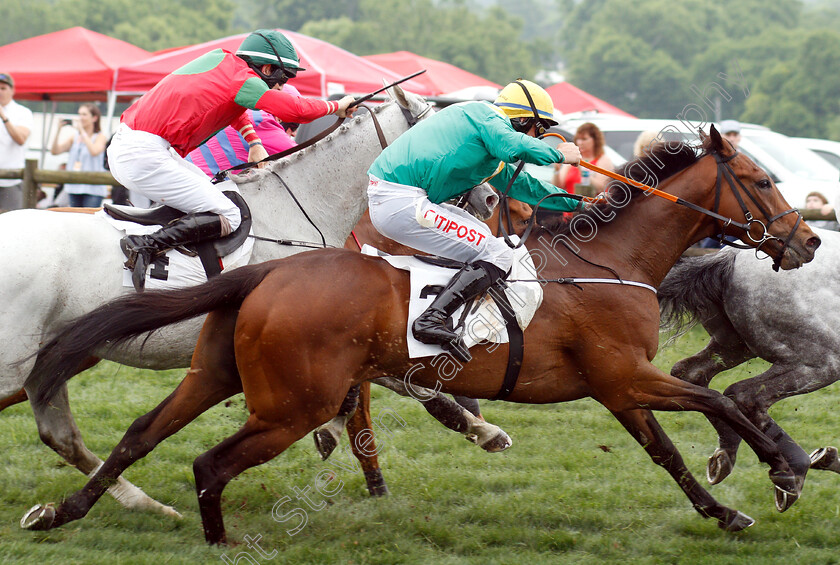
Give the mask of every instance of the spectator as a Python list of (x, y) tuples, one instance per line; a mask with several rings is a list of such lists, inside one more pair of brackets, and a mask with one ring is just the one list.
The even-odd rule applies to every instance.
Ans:
[[(51, 148), (51, 154), (56, 155), (68, 152), (67, 170), (74, 171), (105, 172), (104, 155), (107, 138), (101, 130), (101, 111), (94, 103), (86, 103), (79, 106), (78, 117), (72, 120), (73, 135), (69, 136), (61, 135), (66, 128), (61, 128), (57, 133)], [(101, 206), (103, 200), (107, 195), (107, 185), (79, 184), (65, 183), (63, 189), (69, 195), (69, 203), (71, 207), (81, 207), (96, 208)]]
[(633, 157), (638, 158), (649, 155), (656, 144), (662, 142), (659, 139), (659, 132), (650, 130), (646, 131), (642, 131), (638, 136), (634, 143), (633, 152)]
[(741, 132), (741, 126), (739, 122), (735, 120), (723, 120), (720, 125), (720, 132), (726, 139), (730, 141), (736, 150), (738, 149), (741, 137), (740, 130)]
[[(580, 149), (581, 159), (604, 169), (612, 171), (614, 167), (611, 161), (604, 151), (605, 142), (603, 133), (595, 124), (588, 122), (578, 127), (573, 140)], [(576, 185), (592, 186), (596, 194), (605, 190), (610, 179), (604, 175), (592, 172), (587, 169), (567, 164), (555, 164), (555, 171), (553, 179), (555, 186), (562, 188), (568, 192), (573, 194)]]
[[(815, 191), (810, 193), (806, 196), (806, 209), (820, 210), (821, 214), (828, 215), (834, 213), (834, 209), (825, 196), (819, 192)], [(807, 222), (808, 226), (836, 231), (840, 230), (840, 223), (835, 220), (812, 220)]]
[[(31, 111), (13, 100), (14, 92), (14, 81), (11, 75), (4, 73), (0, 73), (0, 134), (0, 169), (22, 169), (25, 164), (25, 159), (29, 136), (33, 126), (33, 115)], [(0, 179), (0, 208), (5, 211), (23, 208), (22, 179)]]

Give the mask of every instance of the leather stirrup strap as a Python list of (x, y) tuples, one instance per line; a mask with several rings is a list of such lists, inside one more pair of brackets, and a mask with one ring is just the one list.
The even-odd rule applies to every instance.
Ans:
[(490, 292), (499, 309), (505, 322), (509, 340), (509, 349), (507, 366), (502, 386), (499, 392), (490, 400), (503, 400), (507, 398), (516, 386), (524, 357), (524, 334), (518, 323), (512, 306), (503, 288), (493, 286)]

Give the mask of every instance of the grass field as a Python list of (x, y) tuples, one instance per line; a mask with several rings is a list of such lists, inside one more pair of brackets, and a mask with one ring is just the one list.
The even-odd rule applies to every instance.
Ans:
[[(378, 435), (383, 468), (392, 496), (374, 500), (366, 494), (362, 474), (319, 459), (308, 437), (265, 466), (248, 471), (226, 488), (224, 507), (228, 536), (239, 544), (221, 549), (204, 545), (193, 482), (191, 460), (234, 431), (245, 419), (242, 396), (212, 410), (128, 470), (126, 476), (152, 496), (181, 510), (183, 520), (124, 510), (107, 495), (84, 519), (48, 533), (23, 532), (17, 525), (23, 512), (36, 502), (57, 501), (81, 487), (86, 479), (41, 443), (27, 403), (0, 413), (0, 563), (116, 564), (213, 563), (373, 564), (646, 563), (799, 563), (839, 563), (840, 476), (822, 471), (811, 472), (802, 498), (785, 514), (776, 513), (767, 470), (747, 448), (742, 449), (735, 472), (723, 484), (709, 488), (720, 501), (757, 519), (754, 527), (737, 534), (725, 534), (713, 521), (701, 519), (666, 472), (657, 467), (601, 405), (589, 400), (545, 407), (483, 402), (484, 415), (512, 435), (515, 445), (504, 454), (488, 454), (433, 421), (417, 403), (377, 389), (373, 416), (390, 407), (406, 422)], [(152, 373), (105, 363), (70, 382), (75, 415), (89, 447), (104, 458), (134, 418), (151, 409), (174, 388), (184, 371)], [(838, 442), (840, 427), (835, 388), (790, 400), (774, 408), (773, 415), (807, 450)], [(716, 440), (710, 425), (698, 414), (658, 413), (658, 417), (696, 476), (701, 477)], [(704, 345), (706, 336), (696, 329), (658, 356), (657, 365), (666, 368)], [(734, 379), (762, 372), (766, 364), (754, 361), (724, 375), (715, 385), (719, 390)], [(332, 468), (337, 478), (325, 488), (338, 492), (326, 497), (313, 493), (318, 474)], [(316, 511), (295, 497), (307, 488)], [(244, 537), (259, 538), (259, 548), (247, 546)]]

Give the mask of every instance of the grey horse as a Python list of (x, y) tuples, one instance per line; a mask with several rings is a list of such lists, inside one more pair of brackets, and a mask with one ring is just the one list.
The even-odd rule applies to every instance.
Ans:
[[(840, 378), (840, 290), (837, 285), (840, 275), (840, 232), (813, 229), (823, 241), (818, 258), (801, 269), (776, 273), (752, 251), (726, 249), (710, 255), (682, 259), (666, 276), (658, 291), (663, 330), (679, 336), (699, 322), (710, 335), (710, 341), (702, 351), (675, 364), (670, 374), (706, 388), (716, 375), (753, 358), (762, 358), (772, 366), (761, 374), (732, 384), (723, 391), (754, 424), (778, 444), (801, 484), (809, 468), (826, 469), (840, 473), (840, 461), (836, 447), (816, 449), (810, 456), (768, 414), (769, 407), (782, 399), (815, 391), (832, 384)], [(709, 419), (719, 434), (719, 446), (708, 461), (707, 478), (711, 484), (719, 483), (732, 472), (741, 439), (730, 427), (714, 418)], [(777, 492), (776, 505), (781, 512), (794, 503), (795, 497)]]

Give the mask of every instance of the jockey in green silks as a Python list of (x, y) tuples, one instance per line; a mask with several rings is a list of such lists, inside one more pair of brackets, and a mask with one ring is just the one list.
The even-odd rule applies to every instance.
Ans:
[[(501, 239), (494, 237), (487, 226), (462, 210), (443, 202), (461, 195), (483, 181), (504, 192), (516, 172), (512, 163), (520, 160), (538, 165), (561, 163), (577, 164), (580, 159), (579, 149), (572, 143), (562, 143), (556, 149), (535, 138), (555, 123), (553, 102), (546, 91), (530, 81), (519, 80), (505, 86), (494, 103), (474, 101), (455, 104), (420, 122), (386, 148), (369, 169), (370, 182), (368, 190), (370, 215), (373, 224), (383, 235), (419, 250), (466, 263), (412, 326), (413, 337), (424, 343), (438, 344), (464, 362), (471, 359), (459, 335), (447, 326), (449, 317), (463, 304), (487, 290), (495, 280), (504, 278), (512, 267), (513, 251)], [(533, 205), (548, 194), (565, 193), (553, 185), (522, 172), (515, 177), (507, 195)], [(553, 197), (542, 204), (543, 208), (559, 211), (574, 211), (578, 201)]]

